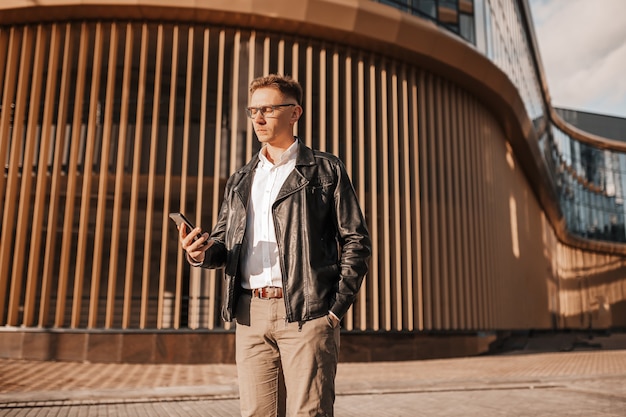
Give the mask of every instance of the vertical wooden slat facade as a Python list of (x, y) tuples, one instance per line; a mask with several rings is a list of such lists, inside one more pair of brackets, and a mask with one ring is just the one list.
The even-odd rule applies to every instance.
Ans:
[[(32, 44), (33, 28), (27, 28), (20, 35), (13, 38), (18, 44), (14, 45), (15, 56), (19, 61), (19, 67), (25, 70), (22, 72), (12, 71), (13, 75), (9, 72), (9, 77), (15, 81), (15, 85), (10, 85), (4, 90), (9, 94), (15, 94), (14, 101), (10, 99), (16, 105), (10, 105), (14, 112), (14, 120), (24, 120), (27, 93), (29, 80), (31, 55), (29, 50)], [(16, 208), (12, 203), (18, 199), (18, 174), (24, 126), (21, 122), (19, 126), (14, 126), (11, 130), (13, 135), (12, 146), (0, 146), (7, 152), (9, 157), (8, 164), (5, 169), (6, 173), (1, 184), (5, 186), (4, 209), (2, 220), (3, 224), (11, 225), (15, 224)], [(0, 249), (0, 276), (7, 276), (11, 273), (10, 266), (12, 262), (11, 249), (13, 245), (13, 236), (11, 228), (3, 227), (0, 241), (2, 245)], [(8, 286), (9, 290), (9, 298), (21, 284), (22, 278), (18, 277), (9, 283), (5, 282), (0, 285), (0, 296), (2, 300), (2, 310), (0, 317), (4, 321), (4, 317), (9, 317), (9, 325), (16, 320), (10, 313), (14, 305), (18, 300), (9, 300), (9, 314), (5, 313), (4, 307), (5, 303), (5, 293)], [(9, 130), (9, 120), (5, 120), (8, 126), (4, 129)]]
[[(134, 36), (131, 25), (127, 23), (125, 33), (124, 54), (120, 114), (120, 125), (118, 139), (118, 155), (115, 167), (115, 189), (113, 199), (113, 212), (111, 232), (111, 248), (110, 253), (118, 253), (123, 250), (124, 245), (120, 243), (122, 223), (122, 209), (124, 181), (126, 177), (124, 170), (124, 165), (126, 161), (126, 154), (128, 130), (128, 118), (130, 103), (131, 77)], [(119, 265), (117, 256), (110, 256), (107, 294), (105, 327), (114, 327), (114, 312), (117, 300), (122, 298), (122, 321), (116, 325), (123, 327), (123, 317), (128, 308), (127, 303), (131, 289), (124, 288), (123, 295), (117, 296), (117, 277), (122, 270)], [(124, 286), (132, 283), (124, 279)], [(127, 224), (134, 224), (130, 220)]]
[(615, 276), (626, 268), (623, 256), (594, 254), (559, 243), (512, 150), (503, 128), (487, 106), (455, 82), (410, 62), (363, 48), (319, 41), (314, 38), (207, 25), (104, 20), (91, 23), (37, 23), (0, 27), (0, 73), (3, 77), (0, 122), (0, 160), (5, 165), (0, 181), (1, 236), (0, 261), (0, 325), (68, 329), (179, 329), (230, 330), (219, 318), (222, 272), (191, 270), (178, 246), (176, 229), (167, 217), (170, 211), (181, 210), (206, 229), (217, 219), (226, 179), (260, 149), (245, 114), (249, 82), (255, 77), (275, 71), (293, 75), (305, 86), (304, 114), (296, 129), (305, 144), (338, 154), (345, 162), (366, 216), (373, 241), (371, 268), (357, 300), (345, 319), (345, 330), (382, 332), (463, 331), (553, 327), (555, 316), (559, 326), (570, 326), (590, 312), (589, 298), (600, 297), (593, 275), (610, 276), (605, 286), (610, 301), (623, 301), (626, 283)]
[[(10, 303), (7, 318), (7, 322), (11, 325), (17, 324), (22, 294), (22, 284), (23, 272), (26, 267), (25, 263), (26, 243), (28, 235), (29, 216), (31, 212), (31, 199), (19, 198), (16, 223), (15, 249), (11, 271), (12, 275), (16, 277), (11, 283), (9, 298)], [(31, 99), (28, 111), (24, 140), (22, 161), (32, 161), (34, 156), (39, 112), (37, 108), (40, 101), (42, 88), (41, 81), (43, 73), (45, 49), (44, 44), (46, 40), (46, 30), (39, 26), (36, 32), (34, 49), (32, 81), (29, 94)], [(19, 195), (31, 195), (33, 177), (30, 176), (22, 177)], [(26, 287), (26, 297), (34, 296), (32, 288), (32, 280), (27, 280), (31, 285)], [(25, 101), (24, 97), (16, 99)]]
[[(24, 305), (24, 325), (29, 327), (35, 325), (35, 311), (37, 305), (48, 305), (49, 281), (45, 274), (40, 275), (39, 262), (30, 262), (28, 266), (26, 291)], [(44, 222), (46, 203), (46, 192), (49, 182), (48, 175), (39, 175), (36, 180), (35, 199), (33, 203), (33, 218), (31, 223), (29, 259), (40, 259), (43, 240), (41, 232)], [(54, 100), (57, 84), (56, 72), (60, 61), (61, 29), (57, 24), (51, 26), (50, 37), (50, 46), (47, 65), (48, 73), (45, 90), (44, 103)], [(54, 112), (54, 106), (45, 106), (42, 117), (42, 129), (41, 136), (52, 138), (52, 131)], [(41, 142), (37, 167), (46, 165), (51, 153), (51, 140)], [(38, 301), (37, 292), (40, 286), (41, 290)]]
[[(52, 294), (53, 287), (58, 281), (58, 276), (54, 271), (55, 262), (58, 258), (56, 250), (56, 240), (58, 219), (62, 210), (60, 203), (61, 185), (61, 173), (67, 134), (65, 121), (68, 114), (69, 89), (71, 74), (67, 71), (62, 71), (58, 101), (58, 110), (56, 123), (52, 123), (47, 128), (43, 127), (42, 132), (54, 130), (55, 136), (50, 137), (54, 145), (54, 155), (52, 165), (49, 194), (46, 242), (43, 260), (42, 283), (39, 318), (39, 326), (46, 327), (55, 321), (49, 317), (49, 313), (53, 306)], [(71, 24), (66, 24), (65, 31), (63, 53), (63, 68), (69, 68), (73, 50), (71, 40)], [(31, 263), (32, 268), (27, 272), (36, 280), (38, 268)], [(58, 300), (58, 291), (54, 301)], [(47, 100), (53, 98), (47, 95)], [(37, 256), (30, 259), (39, 259)], [(42, 192), (41, 188), (36, 192)]]
[[(110, 152), (112, 135), (114, 94), (116, 86), (117, 55), (118, 47), (118, 24), (111, 24), (109, 39), (108, 60), (105, 84), (104, 109), (104, 116), (102, 124), (102, 134), (98, 181), (98, 187), (94, 236), (104, 236), (106, 208), (107, 200), (110, 199), (108, 179)], [(101, 283), (103, 276), (103, 259), (105, 243), (103, 239), (94, 239), (93, 262), (90, 285), (88, 328), (98, 328), (98, 317)], [(111, 304), (115, 300), (114, 296), (107, 292), (106, 305)], [(117, 253), (116, 245), (112, 238), (110, 245), (110, 253)], [(115, 213), (111, 219), (111, 231), (115, 228), (116, 218)], [(106, 321), (112, 325), (112, 316), (107, 316)], [(83, 189), (83, 198), (91, 193)], [(99, 92), (92, 92), (92, 96), (99, 97)], [(88, 133), (88, 138), (97, 137)], [(117, 154), (118, 158), (123, 158), (123, 154)], [(108, 259), (118, 259), (115, 255)], [(74, 299), (82, 299), (82, 294)], [(78, 247), (87, 247), (84, 243)], [(85, 166), (92, 166), (91, 161)]]

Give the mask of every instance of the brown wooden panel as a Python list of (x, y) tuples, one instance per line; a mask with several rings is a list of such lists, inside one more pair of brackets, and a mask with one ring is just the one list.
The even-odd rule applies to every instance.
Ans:
[[(373, 309), (371, 326), (375, 330), (386, 329), (384, 320), (381, 316), (381, 311), (384, 311), (384, 307), (381, 309), (380, 293), (379, 287), (381, 280), (384, 280), (384, 276), (381, 277), (379, 271), (380, 263), (379, 243), (381, 238), (379, 235), (379, 218), (377, 177), (379, 173), (378, 170), (377, 152), (371, 152), (371, 150), (378, 150), (377, 139), (378, 134), (377, 127), (378, 122), (377, 117), (373, 117), (377, 112), (376, 68), (371, 60), (368, 64), (367, 76), (363, 67), (363, 81), (360, 86), (364, 90), (363, 98), (367, 90), (369, 94), (369, 100), (367, 108), (364, 107), (364, 114), (368, 116), (369, 133), (365, 140), (369, 143), (370, 155), (369, 159), (370, 187), (370, 200), (369, 209), (370, 213), (368, 225), (373, 244), (372, 251), (371, 271), (369, 277), (372, 305)], [(364, 67), (367, 62), (363, 62)]]
[(401, 207), (403, 198), (400, 193), (400, 125), (399, 90), (397, 68), (394, 64), (390, 69), (391, 73), (387, 84), (390, 91), (390, 104), (391, 110), (390, 125), (390, 173), (389, 180), (391, 187), (390, 194), (390, 216), (389, 227), (393, 238), (389, 241), (393, 250), (393, 255), (388, 259), (391, 264), (390, 287), (390, 301), (392, 324), (393, 330), (402, 330), (404, 326), (403, 317), (403, 290), (402, 279), (404, 275), (402, 259), (406, 256), (403, 252), (404, 248), (401, 238)]
[[(5, 323), (5, 297), (7, 286), (11, 287), (10, 293), (14, 291), (10, 271), (13, 256), (11, 252), (14, 240), (14, 229), (16, 210), (15, 202), (18, 198), (20, 154), (24, 127), (20, 121), (24, 120), (27, 93), (29, 81), (27, 76), (30, 72), (31, 50), (33, 30), (28, 26), (19, 31), (12, 31), (8, 53), (10, 66), (3, 87), (4, 98), (2, 102), (3, 109), (11, 109), (11, 111), (3, 111), (0, 121), (0, 156), (4, 166), (8, 152), (8, 169), (6, 174), (0, 176), (0, 194), (3, 198), (2, 224), (7, 226), (2, 228), (0, 239), (0, 322)], [(17, 121), (11, 130), (12, 119)], [(19, 299), (12, 302), (20, 303)]]
[(423, 242), (421, 221), (422, 217), (421, 207), (421, 173), (423, 164), (420, 160), (420, 144), (423, 138), (420, 134), (421, 123), (418, 116), (421, 110), (420, 94), (422, 74), (412, 69), (410, 76), (410, 98), (412, 105), (410, 116), (411, 126), (411, 167), (412, 195), (415, 196), (412, 200), (411, 213), (408, 218), (413, 219), (411, 228), (407, 227), (407, 236), (414, 244), (414, 248), (409, 257), (412, 263), (411, 275), (407, 279), (412, 289), (409, 294), (412, 300), (410, 304), (413, 325), (409, 330), (424, 330), (423, 307), (423, 277), (422, 242)]
[[(114, 319), (116, 306), (117, 288), (118, 280), (123, 283), (132, 287), (132, 283), (118, 278), (120, 267), (120, 263), (124, 260), (120, 246), (122, 223), (124, 196), (124, 183), (129, 181), (124, 171), (124, 166), (126, 158), (131, 82), (131, 74), (134, 53), (133, 49), (134, 37), (132, 24), (127, 23), (125, 29), (122, 82), (120, 96), (121, 101), (118, 139), (116, 147), (117, 151), (115, 169), (115, 185), (113, 199), (113, 206), (111, 222), (111, 236), (110, 255), (108, 269), (108, 280), (106, 300), (105, 322), (103, 327), (108, 328), (114, 327)], [(135, 239), (128, 239), (127, 246), (135, 246)], [(129, 290), (123, 289), (124, 297), (123, 307), (127, 299), (126, 294)], [(135, 223), (128, 221), (128, 229), (129, 233)], [(132, 258), (126, 257), (125, 262), (132, 265)]]
[(318, 107), (315, 111), (317, 112), (319, 120), (319, 124), (317, 128), (320, 132), (320, 136), (317, 148), (322, 151), (327, 151), (328, 138), (326, 134), (327, 130), (327, 110), (326, 112), (327, 104), (327, 71), (326, 69), (327, 53), (326, 49), (322, 46), (317, 54), (318, 64), (318, 69), (317, 73), (319, 74), (318, 86), (319, 100)]
[[(167, 118), (166, 147), (165, 157), (163, 199), (163, 209), (161, 215), (161, 240), (159, 270), (158, 299), (157, 312), (157, 328), (178, 328), (180, 315), (180, 298), (179, 261), (177, 258), (174, 289), (168, 285), (168, 266), (170, 262), (168, 251), (170, 225), (171, 221), (168, 216), (170, 209), (170, 201), (172, 194), (172, 175), (174, 136), (178, 79), (179, 63), (179, 43), (180, 29), (179, 25), (174, 25), (171, 34), (171, 60), (169, 70), (169, 82)], [(166, 301), (172, 305), (166, 306)]]
[[(28, 111), (28, 118), (26, 125), (25, 140), (22, 161), (22, 174), (19, 196), (19, 203), (17, 212), (15, 241), (13, 251), (13, 258), (11, 290), (9, 297), (10, 303), (8, 313), (7, 324), (14, 325), (24, 322), (24, 317), (20, 317), (20, 307), (26, 305), (33, 306), (32, 298), (35, 294), (35, 285), (32, 279), (28, 280), (23, 302), (21, 293), (25, 267), (29, 259), (25, 256), (27, 252), (26, 247), (29, 235), (27, 230), (31, 225), (31, 219), (30, 215), (33, 202), (31, 191), (32, 187), (34, 170), (32, 166), (36, 150), (35, 148), (39, 142), (37, 135), (38, 125), (40, 125), (38, 107), (41, 100), (43, 85), (43, 70), (45, 63), (47, 32), (40, 24), (36, 29), (36, 33), (34, 41), (34, 55), (32, 59), (32, 77), (29, 98), (30, 103)], [(29, 260), (36, 263), (37, 257)]]
[[(79, 220), (76, 254), (72, 261), (74, 265), (74, 283), (72, 303), (71, 327), (76, 328), (82, 325), (81, 317), (85, 276), (89, 274), (90, 266), (93, 274), (93, 264), (88, 256), (88, 245), (87, 238), (92, 229), (90, 224), (91, 196), (92, 189), (95, 143), (99, 139), (97, 135), (100, 98), (99, 94), (101, 79), (101, 73), (104, 68), (103, 61), (103, 41), (102, 24), (98, 22), (95, 26), (94, 36), (92, 66), (89, 101), (86, 138), (82, 136), (82, 129), (80, 135), (80, 142), (85, 144), (84, 161), (82, 172), (76, 172), (77, 176), (81, 174), (80, 178), (82, 186), (82, 192), (80, 193)], [(99, 284), (99, 277), (97, 282), (91, 284), (96, 288)], [(75, 161), (80, 164), (80, 154)], [(77, 149), (78, 153), (82, 149)], [(94, 301), (97, 302), (97, 296)]]
[(381, 244), (382, 264), (380, 268), (381, 275), (380, 284), (380, 295), (379, 302), (382, 308), (381, 320), (385, 331), (393, 329), (392, 318), (392, 305), (391, 282), (392, 278), (391, 257), (391, 250), (392, 246), (390, 225), (391, 221), (390, 206), (390, 192), (389, 144), (390, 140), (388, 123), (390, 118), (388, 112), (388, 83), (386, 65), (383, 63), (376, 72), (379, 78), (376, 88), (379, 98), (379, 107), (369, 116), (373, 118), (375, 113), (380, 115), (379, 121), (380, 125), (377, 141), (373, 145), (377, 152), (373, 153), (374, 157), (380, 156), (377, 160), (377, 174), (380, 178), (382, 195), (379, 202), (381, 213), (380, 224), (381, 234)]
[[(49, 292), (49, 286), (46, 275), (41, 273), (42, 261), (32, 261), (45, 259), (41, 251), (44, 236), (42, 232), (46, 207), (51, 207), (53, 201), (52, 194), (47, 202), (48, 193), (49, 175), (38, 170), (36, 180), (35, 199), (33, 205), (33, 216), (31, 228), (28, 269), (23, 324), (28, 327), (35, 325), (36, 307), (40, 305), (40, 315), (42, 310), (41, 303), (47, 303)], [(62, 35), (61, 28), (55, 24), (50, 28), (50, 35), (48, 60), (45, 64), (48, 71), (45, 83), (46, 87), (44, 98), (44, 103), (50, 103), (56, 100), (56, 90), (58, 83), (57, 75), (62, 41)], [(50, 152), (53, 146), (52, 139), (54, 111), (54, 106), (45, 106), (41, 123), (40, 147), (37, 167), (42, 167), (47, 165)], [(37, 300), (37, 290), (40, 285), (40, 298)]]
[(453, 308), (454, 302), (452, 295), (452, 270), (455, 257), (453, 232), (454, 228), (453, 215), (454, 205), (452, 199), (452, 180), (455, 175), (454, 170), (453, 154), (450, 129), (453, 122), (451, 116), (452, 99), (450, 89), (450, 83), (446, 82), (442, 86), (441, 117), (442, 123), (439, 140), (441, 148), (441, 159), (439, 164), (441, 177), (441, 226), (442, 251), (441, 291), (442, 308), (441, 328), (445, 330), (451, 328), (451, 320), (450, 313)]
[[(70, 71), (62, 71), (58, 101), (59, 101), (56, 123), (59, 127), (55, 133), (55, 144), (51, 180), (45, 251), (42, 275), (42, 283), (40, 307), (39, 326), (47, 326), (50, 320), (49, 313), (52, 303), (51, 294), (54, 284), (54, 272), (55, 262), (58, 257), (56, 250), (57, 240), (57, 225), (61, 210), (59, 203), (62, 191), (61, 177), (62, 173), (62, 161), (66, 140), (66, 121), (69, 110), (68, 105), (70, 98), (70, 86), (71, 82)], [(63, 56), (62, 68), (69, 69), (74, 51), (71, 33), (71, 24), (66, 24), (64, 37)], [(55, 304), (60, 299), (58, 291), (55, 298)], [(57, 323), (56, 315), (53, 322)]]
[[(368, 208), (367, 192), (371, 187), (367, 184), (365, 174), (368, 164), (365, 154), (366, 142), (365, 115), (364, 82), (364, 63), (361, 57), (357, 57), (355, 66), (351, 58), (349, 61), (350, 67), (354, 67), (354, 88), (353, 88), (356, 99), (356, 104), (352, 107), (356, 113), (357, 126), (358, 128), (355, 136), (359, 145), (358, 154), (359, 172), (359, 184), (358, 189), (361, 206), (371, 231), (372, 223), (372, 216), (370, 216)], [(365, 329), (373, 327), (373, 319), (368, 320), (368, 295), (371, 291), (370, 278), (376, 274), (377, 260), (373, 255), (370, 262), (370, 270), (364, 279), (359, 293), (360, 319), (360, 329)], [(372, 311), (376, 311), (375, 303), (370, 303)], [(349, 78), (347, 64), (346, 71), (346, 79)]]
[[(152, 268), (151, 261), (153, 250), (153, 237), (156, 233), (152, 226), (155, 220), (154, 211), (156, 187), (156, 171), (159, 133), (160, 121), (159, 120), (161, 97), (162, 70), (163, 70), (164, 29), (163, 25), (159, 25), (157, 29), (156, 48), (154, 68), (154, 77), (153, 102), (151, 118), (150, 146), (146, 203), (146, 211), (144, 245), (143, 270), (142, 279), (142, 294), (140, 316), (140, 328), (143, 329), (149, 326), (148, 319), (156, 323), (156, 328), (162, 328), (161, 309), (160, 305), (162, 301), (160, 292), (158, 296), (159, 304), (157, 308), (157, 317), (149, 317), (149, 299), (150, 293)], [(159, 292), (161, 287), (156, 290)]]
[[(113, 23), (109, 28), (110, 32), (109, 37), (108, 62), (106, 66), (107, 72), (105, 89), (104, 116), (102, 129), (101, 150), (98, 161), (100, 166), (98, 186), (98, 198), (96, 210), (95, 235), (103, 238), (94, 239), (93, 256), (90, 286), (90, 297), (88, 321), (87, 328), (99, 327), (98, 312), (100, 297), (100, 287), (102, 276), (102, 265), (106, 242), (105, 223), (107, 219), (108, 182), (109, 160), (112, 140), (113, 108), (116, 83), (117, 56), (119, 35), (117, 23)], [(119, 252), (109, 250), (109, 260), (116, 260)], [(113, 317), (105, 317), (105, 322), (111, 322)], [(92, 94), (99, 98), (99, 93), (92, 90)], [(90, 191), (86, 195), (90, 197)], [(93, 138), (89, 134), (89, 139)]]
[(423, 302), (422, 307), (420, 312), (423, 328), (432, 329), (431, 299), (431, 284), (432, 274), (431, 251), (432, 245), (430, 239), (431, 234), (430, 227), (430, 217), (431, 207), (429, 199), (427, 197), (430, 192), (430, 186), (429, 182), (431, 177), (428, 166), (429, 144), (431, 139), (429, 132), (426, 126), (432, 121), (429, 118), (431, 106), (431, 89), (430, 80), (426, 73), (420, 71), (418, 92), (419, 98), (419, 110), (418, 114), (419, 149), (420, 161), (419, 166), (420, 170), (419, 181), (422, 199), (420, 199), (422, 252), (422, 270), (420, 290), (423, 295), (421, 298)]
[[(0, 114), (0, 160), (4, 163), (7, 159), (9, 148), (11, 133), (12, 120), (14, 116), (16, 85), (19, 69), (19, 61), (23, 31), (12, 26), (9, 31), (5, 30), (1, 32), (0, 42), (6, 52), (0, 55), (3, 61), (2, 70), (4, 75), (2, 85), (2, 109), (11, 109), (11, 111), (3, 111)], [(4, 214), (4, 208), (7, 201), (5, 192), (7, 179), (4, 174), (0, 178), (0, 206)], [(0, 305), (3, 306), (5, 301), (4, 293), (6, 289), (6, 281), (3, 285), (1, 280), (0, 283)], [(0, 272), (8, 268), (7, 260), (0, 264)], [(4, 272), (0, 274), (0, 280), (8, 278), (8, 274)], [(4, 308), (0, 308), (0, 318), (4, 319)]]
[[(303, 114), (305, 123), (304, 143), (309, 147), (313, 147), (313, 121), (312, 112), (314, 111), (312, 94), (307, 93), (304, 98), (304, 110)], [(299, 81), (307, 92), (313, 92), (313, 47), (308, 43), (305, 48), (305, 66), (304, 70), (305, 74), (304, 83), (301, 78)]]
[[(134, 139), (133, 168), (131, 176), (131, 186), (128, 224), (131, 226), (128, 231), (125, 275), (124, 284), (124, 298), (121, 328), (128, 329), (131, 324), (133, 285), (135, 274), (135, 252), (138, 245), (141, 241), (139, 231), (137, 227), (139, 215), (138, 211), (140, 168), (143, 145), (144, 114), (146, 105), (146, 79), (149, 32), (146, 24), (142, 24), (140, 38), (140, 61), (138, 71), (136, 115), (136, 123)], [(141, 295), (140, 317), (144, 317), (144, 297)]]

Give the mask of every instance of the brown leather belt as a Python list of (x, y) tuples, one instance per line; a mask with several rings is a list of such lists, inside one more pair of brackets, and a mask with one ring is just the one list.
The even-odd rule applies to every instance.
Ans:
[(243, 292), (248, 294), (254, 297), (264, 299), (278, 299), (283, 298), (283, 291), (281, 287), (264, 287), (262, 288), (258, 288), (250, 290), (246, 289), (243, 289)]

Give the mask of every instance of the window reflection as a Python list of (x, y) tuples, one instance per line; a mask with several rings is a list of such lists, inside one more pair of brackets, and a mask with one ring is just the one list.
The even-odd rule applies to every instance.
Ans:
[(621, 152), (599, 149), (578, 141), (556, 127), (553, 127), (547, 139), (550, 144), (546, 149), (546, 159), (551, 170), (554, 182), (557, 186), (561, 206), (568, 230), (572, 233), (586, 238), (618, 242), (626, 242), (624, 192), (626, 181), (626, 155)]
[(380, 3), (394, 7), (405, 12), (413, 14), (436, 22), (447, 29), (459, 35), (467, 41), (475, 45), (476, 42), (474, 16), (474, 0), (374, 0)]

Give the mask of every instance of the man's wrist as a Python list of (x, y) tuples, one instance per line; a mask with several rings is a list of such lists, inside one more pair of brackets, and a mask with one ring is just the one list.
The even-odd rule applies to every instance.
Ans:
[(204, 260), (200, 261), (198, 261), (193, 258), (186, 252), (186, 256), (188, 263), (192, 266), (197, 267), (202, 266)]
[(336, 314), (329, 310), (328, 315), (331, 321), (333, 322), (335, 328), (336, 327), (339, 325), (339, 324), (341, 320), (340, 319)]

